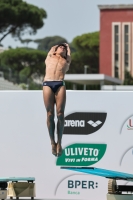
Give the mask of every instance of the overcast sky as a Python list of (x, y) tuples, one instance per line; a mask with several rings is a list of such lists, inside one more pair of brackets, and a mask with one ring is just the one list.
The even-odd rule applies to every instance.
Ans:
[[(133, 0), (92, 0), (40, 0), (24, 0), (27, 2), (34, 5), (38, 6), (39, 8), (43, 8), (47, 13), (47, 17), (44, 21), (45, 23), (43, 27), (39, 30), (38, 31), (36, 35), (30, 36), (26, 34), (24, 35), (23, 39), (28, 38), (36, 39), (39, 38), (43, 38), (49, 36), (53, 36), (58, 35), (64, 37), (69, 42), (71, 42), (75, 36), (82, 35), (82, 34), (97, 31), (99, 31), (100, 27), (100, 22), (98, 5), (105, 4), (133, 4)], [(25, 45), (20, 43), (20, 42), (14, 40), (11, 36), (7, 36), (2, 42), (2, 44), (6, 47), (11, 46), (15, 48), (15, 47), (20, 46), (25, 46), (26, 44)], [(37, 48), (35, 43), (30, 43), (29, 46)]]

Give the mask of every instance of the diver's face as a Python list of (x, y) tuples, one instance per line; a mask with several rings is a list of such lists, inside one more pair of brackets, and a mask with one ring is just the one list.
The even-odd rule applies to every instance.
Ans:
[(66, 56), (66, 48), (63, 46), (59, 46), (56, 51), (57, 54), (64, 56)]

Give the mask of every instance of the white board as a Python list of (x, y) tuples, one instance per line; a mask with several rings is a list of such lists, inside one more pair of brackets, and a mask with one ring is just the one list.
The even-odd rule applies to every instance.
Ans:
[[(43, 96), (42, 91), (0, 91), (0, 158), (1, 162), (0, 169), (0, 177), (30, 177), (35, 177), (37, 198), (53, 198), (57, 199), (61, 198), (68, 199), (77, 199), (106, 200), (107, 188), (108, 179), (96, 176), (79, 173), (72, 171), (61, 169), (60, 166), (65, 166), (64, 162), (66, 162), (66, 166), (86, 166), (107, 169), (129, 173), (133, 173), (133, 111), (132, 107), (133, 101), (133, 92), (119, 92), (89, 91), (67, 91), (67, 97), (65, 113), (65, 130), (67, 134), (63, 134), (62, 145), (64, 149), (63, 155), (58, 159), (51, 154), (51, 146), (46, 124), (46, 113), (43, 101)], [(101, 113), (106, 114), (106, 118), (101, 116)]]

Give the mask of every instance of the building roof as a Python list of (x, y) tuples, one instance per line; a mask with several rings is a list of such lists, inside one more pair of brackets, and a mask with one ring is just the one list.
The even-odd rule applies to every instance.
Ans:
[(106, 84), (109, 85), (107, 84), (113, 85), (111, 84), (117, 85), (121, 85), (122, 83), (122, 81), (120, 79), (111, 77), (103, 74), (66, 74), (65, 77), (65, 81), (71, 82), (76, 84), (80, 84), (85, 85), (83, 84), (90, 85), (102, 85)]
[(111, 9), (133, 9), (133, 4), (117, 4), (115, 5), (98, 5), (98, 7), (100, 10)]

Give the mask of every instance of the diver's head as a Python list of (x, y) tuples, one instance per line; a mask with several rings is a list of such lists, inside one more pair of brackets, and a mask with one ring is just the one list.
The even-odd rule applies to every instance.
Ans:
[(55, 52), (60, 55), (66, 59), (67, 57), (67, 48), (66, 44), (62, 43), (56, 46), (58, 47), (55, 48)]

